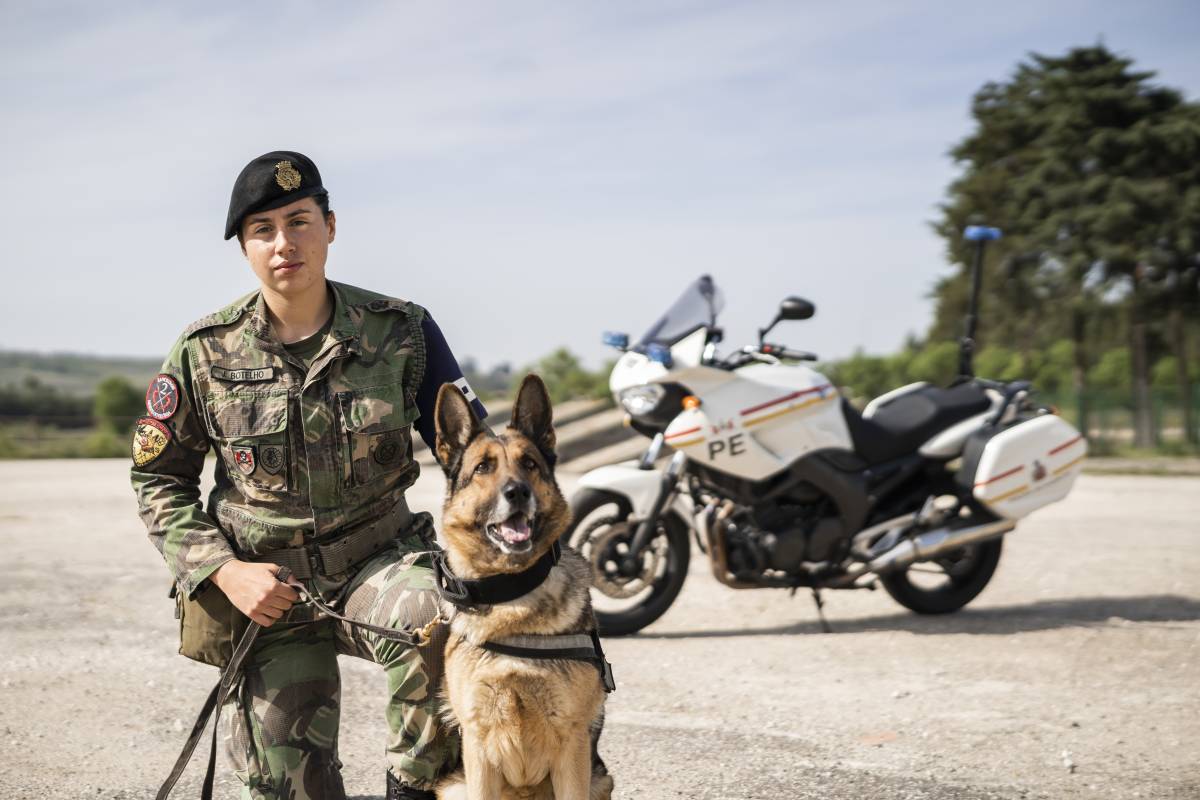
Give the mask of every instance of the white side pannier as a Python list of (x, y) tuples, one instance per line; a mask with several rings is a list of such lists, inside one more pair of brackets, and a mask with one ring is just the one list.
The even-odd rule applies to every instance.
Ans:
[(984, 428), (967, 441), (958, 478), (959, 483), (972, 491), (974, 497), (995, 514), (1008, 519), (1019, 519), (1044, 506), (1062, 499), (1068, 494), (1081, 470), (1087, 451), (1087, 440), (1071, 425), (1052, 413), (1018, 421), (1004, 428)]

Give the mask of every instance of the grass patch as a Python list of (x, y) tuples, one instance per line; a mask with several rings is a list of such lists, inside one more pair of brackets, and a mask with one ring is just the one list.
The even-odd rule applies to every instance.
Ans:
[(99, 458), (128, 457), (130, 453), (130, 434), (116, 432), (108, 428), (74, 428), (66, 429), (24, 422), (0, 426), (0, 459)]

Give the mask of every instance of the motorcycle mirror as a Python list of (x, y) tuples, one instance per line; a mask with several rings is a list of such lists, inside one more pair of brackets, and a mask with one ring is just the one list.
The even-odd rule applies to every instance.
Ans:
[(809, 301), (792, 295), (781, 302), (779, 312), (767, 327), (759, 330), (760, 346), (766, 335), (778, 322), (786, 320), (797, 321), (811, 318), (815, 313), (815, 306)]
[(814, 316), (815, 312), (815, 306), (810, 302), (802, 298), (791, 296), (782, 301), (779, 313), (777, 320), (801, 320), (808, 319)]

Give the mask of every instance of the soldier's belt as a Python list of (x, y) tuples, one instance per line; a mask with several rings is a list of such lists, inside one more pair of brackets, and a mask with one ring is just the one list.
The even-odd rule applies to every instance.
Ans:
[(332, 576), (342, 573), (378, 552), (390, 542), (397, 538), (397, 533), (407, 528), (413, 517), (405, 499), (401, 498), (390, 510), (377, 519), (341, 536), (325, 542), (316, 542), (300, 547), (282, 549), (249, 557), (250, 561), (272, 563), (289, 568), (295, 577), (301, 580), (311, 579), (316, 576)]

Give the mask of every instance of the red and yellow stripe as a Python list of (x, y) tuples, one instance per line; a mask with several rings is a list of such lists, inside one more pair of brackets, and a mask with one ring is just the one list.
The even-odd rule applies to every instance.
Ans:
[[(669, 434), (664, 437), (664, 440), (676, 448), (685, 447), (701, 443), (705, 440), (704, 435), (694, 436), (702, 431), (701, 425), (691, 428)], [(685, 437), (693, 437), (682, 441), (676, 441)]]
[(826, 384), (794, 392), (789, 394), (743, 410), (739, 413), (743, 417), (747, 417), (813, 394), (819, 395), (780, 409), (772, 410), (765, 414), (753, 418), (743, 420), (743, 427), (749, 427), (770, 421), (778, 417), (830, 401), (838, 396), (837, 392), (831, 384)]

